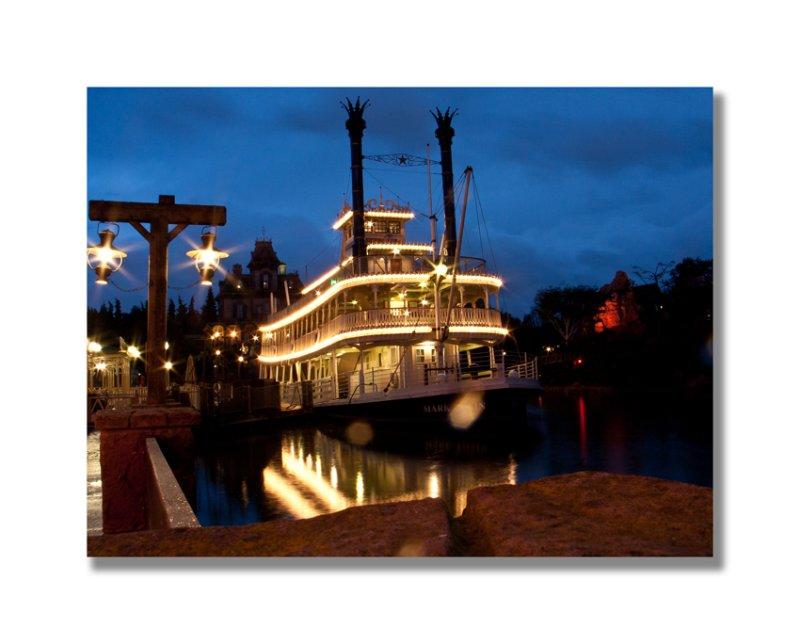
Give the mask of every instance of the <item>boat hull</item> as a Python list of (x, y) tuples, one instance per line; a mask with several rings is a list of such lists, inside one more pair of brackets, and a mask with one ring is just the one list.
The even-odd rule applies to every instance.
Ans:
[(480, 385), (456, 383), (439, 391), (427, 390), (374, 396), (358, 401), (341, 401), (315, 406), (314, 412), (329, 418), (352, 421), (359, 420), (380, 425), (402, 426), (407, 431), (424, 430), (432, 427), (474, 432), (482, 431), (501, 432), (513, 432), (527, 429), (529, 408), (541, 389), (537, 383), (529, 382), (505, 383), (501, 386)]

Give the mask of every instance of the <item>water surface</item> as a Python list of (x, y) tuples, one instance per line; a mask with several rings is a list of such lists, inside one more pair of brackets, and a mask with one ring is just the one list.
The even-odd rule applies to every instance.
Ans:
[(356, 505), (433, 497), (443, 498), (453, 516), (464, 510), (468, 490), (476, 486), (520, 483), (552, 475), (588, 470), (648, 475), (707, 486), (712, 484), (711, 399), (687, 402), (670, 395), (642, 396), (579, 395), (546, 397), (527, 427), (514, 428), (510, 437), (486, 439), (455, 432), (433, 433), (416, 428), (390, 432), (361, 425), (349, 428), (318, 424), (270, 431), (258, 436), (199, 442), (194, 481), (184, 487), (202, 525), (230, 525), (284, 518), (303, 518)]

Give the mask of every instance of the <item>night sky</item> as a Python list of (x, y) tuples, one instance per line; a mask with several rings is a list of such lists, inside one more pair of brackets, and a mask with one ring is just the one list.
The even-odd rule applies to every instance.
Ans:
[[(218, 246), (233, 253), (224, 266), (247, 262), (256, 237), (271, 238), (280, 258), (305, 279), (333, 266), (338, 257), (339, 234), (330, 229), (345, 194), (350, 198), (349, 144), (339, 101), (346, 97), (370, 98), (363, 149), (365, 155), (402, 152), (424, 156), (427, 142), (434, 160), (439, 158), (431, 107), (457, 107), (453, 153), (456, 179), (468, 164), (474, 168), (483, 219), (471, 195), (463, 254), (486, 257), (506, 281), (503, 307), (519, 316), (529, 311), (537, 290), (552, 285), (607, 283), (619, 269), (631, 272), (633, 266), (654, 267), (657, 262), (712, 255), (712, 90), (700, 89), (90, 89), (88, 93), (88, 199), (155, 201), (159, 194), (174, 194), (178, 202), (226, 205), (229, 223), (218, 230)], [(419, 214), (408, 227), (408, 241), (429, 241), (427, 181), (424, 167), (405, 169), (366, 161), (365, 199), (398, 195)], [(118, 297), (126, 308), (145, 299), (146, 266), (146, 245), (132, 228), (123, 224), (116, 244), (130, 253), (121, 272), (112, 279), (122, 289), (94, 286), (93, 273), (87, 269), (90, 307)], [(199, 243), (200, 227), (190, 227), (170, 245), (170, 286), (190, 285), (198, 276), (185, 257), (191, 241)], [(172, 297), (203, 301), (206, 292), (200, 286), (170, 291)], [(434, 207), (443, 225), (440, 176), (434, 173)], [(89, 240), (96, 240), (97, 223), (87, 224)]]

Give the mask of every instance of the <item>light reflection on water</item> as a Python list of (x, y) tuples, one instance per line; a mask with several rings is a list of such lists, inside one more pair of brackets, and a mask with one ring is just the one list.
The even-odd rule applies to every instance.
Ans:
[(450, 465), (378, 452), (345, 443), (320, 431), (310, 433), (298, 432), (284, 434), (281, 438), (279, 466), (274, 458), (263, 470), (263, 493), (291, 517), (304, 518), (368, 503), (404, 501), (426, 498), (444, 498), (455, 515), (462, 513), (466, 500), (466, 491), (474, 486), (504, 483), (515, 479), (513, 458), (509, 460), (507, 471), (497, 468), (466, 468), (463, 463)]
[(192, 503), (203, 525), (249, 523), (280, 518), (305, 518), (357, 505), (440, 497), (454, 516), (460, 515), (466, 506), (468, 490), (482, 485), (516, 484), (545, 476), (589, 469), (656, 476), (706, 485), (711, 485), (711, 433), (710, 414), (686, 411), (672, 401), (622, 403), (581, 397), (548, 401), (539, 426), (519, 430), (533, 440), (508, 442), (442, 434), (386, 434), (377, 428), (364, 445), (363, 434), (312, 427), (286, 429), (260, 436), (200, 445)]

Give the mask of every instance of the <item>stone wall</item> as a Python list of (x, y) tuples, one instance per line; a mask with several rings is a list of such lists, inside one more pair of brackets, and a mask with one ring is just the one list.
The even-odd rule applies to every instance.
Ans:
[(460, 519), (450, 519), (440, 498), (356, 507), (304, 520), (282, 520), (244, 526), (142, 531), (137, 533), (89, 537), (89, 556), (336, 556), (508, 556), (533, 557), (592, 556), (674, 556), (710, 557), (713, 553), (713, 494), (712, 489), (648, 477), (582, 472), (516, 485), (505, 485), (477, 488), (469, 491), (466, 509)]
[(154, 529), (199, 528), (200, 524), (163, 454), (155, 438), (146, 438), (146, 447), (149, 465), (147, 504), (148, 528)]
[(146, 444), (147, 438), (158, 438), (160, 447), (171, 457), (173, 462), (190, 480), (193, 472), (193, 436), (190, 428), (200, 423), (200, 413), (191, 408), (179, 406), (143, 407), (124, 410), (99, 412), (94, 416), (95, 426), (100, 432), (100, 458), (102, 485), (103, 530), (105, 534), (143, 530), (148, 529), (148, 489), (151, 470)]

